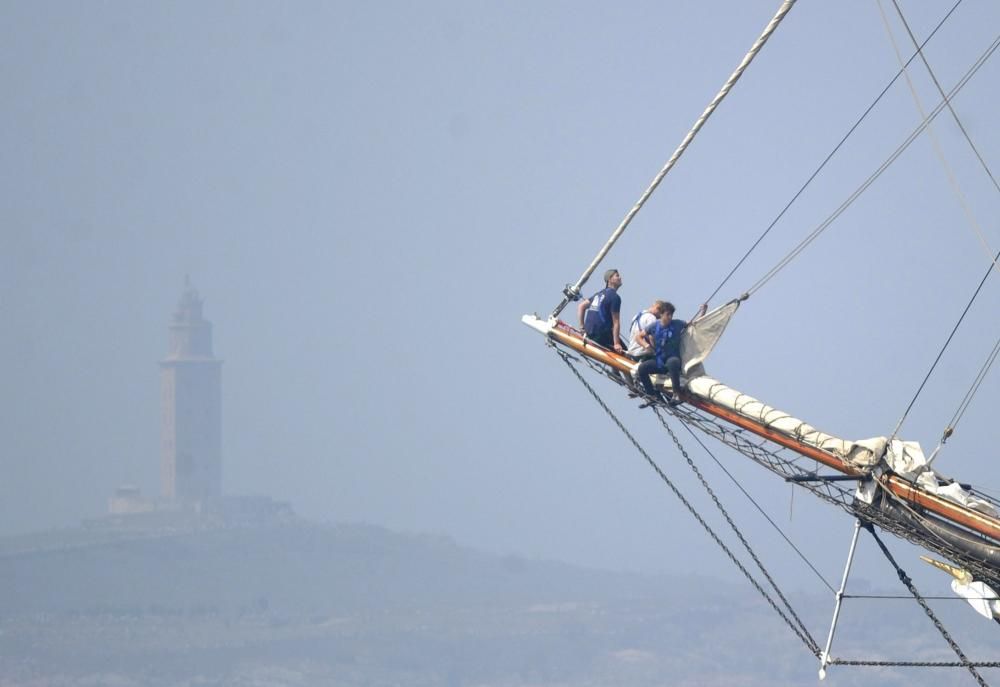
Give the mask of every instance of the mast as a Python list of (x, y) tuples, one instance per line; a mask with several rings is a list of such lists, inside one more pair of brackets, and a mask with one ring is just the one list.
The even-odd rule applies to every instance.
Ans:
[(578, 300), (583, 286), (623, 233), (634, 217), (673, 167), (711, 115), (733, 87), (794, 4), (796, 0), (784, 0), (777, 12), (735, 70), (706, 108), (664, 166), (654, 178), (649, 186), (614, 231), (609, 239), (574, 285), (566, 287), (563, 292), (564, 298), (550, 315), (556, 319), (569, 302)]

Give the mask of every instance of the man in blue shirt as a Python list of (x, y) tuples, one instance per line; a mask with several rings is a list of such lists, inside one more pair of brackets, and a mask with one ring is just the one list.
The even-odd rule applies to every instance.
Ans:
[(582, 300), (577, 308), (581, 326), (590, 340), (604, 347), (620, 353), (624, 351), (620, 338), (620, 318), (621, 300), (616, 291), (622, 286), (622, 279), (617, 269), (609, 269), (604, 273), (605, 287), (591, 298)]
[(664, 304), (661, 317), (636, 335), (640, 345), (655, 349), (655, 356), (639, 364), (635, 372), (647, 395), (656, 398), (663, 398), (652, 385), (651, 375), (669, 373), (671, 380), (672, 396), (669, 401), (670, 405), (675, 406), (681, 403), (680, 396), (680, 370), (681, 366), (680, 349), (681, 334), (687, 325), (685, 321), (673, 318), (675, 307), (669, 302)]

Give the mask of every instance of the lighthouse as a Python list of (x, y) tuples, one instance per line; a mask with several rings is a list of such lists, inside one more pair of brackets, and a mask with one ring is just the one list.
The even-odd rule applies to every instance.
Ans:
[(187, 278), (184, 289), (169, 326), (169, 352), (160, 363), (162, 410), (161, 455), (162, 496), (168, 500), (199, 506), (220, 496), (222, 477), (221, 448), (221, 373), (222, 361), (214, 356), (212, 348), (212, 324), (203, 317), (203, 300)]

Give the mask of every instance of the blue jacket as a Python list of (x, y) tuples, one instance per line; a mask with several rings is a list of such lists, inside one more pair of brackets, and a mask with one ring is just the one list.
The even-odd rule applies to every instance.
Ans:
[(677, 319), (672, 319), (669, 324), (665, 326), (658, 320), (647, 327), (645, 331), (652, 338), (656, 354), (657, 365), (664, 368), (669, 357), (680, 357), (680, 346), (681, 334), (687, 326), (687, 322)]

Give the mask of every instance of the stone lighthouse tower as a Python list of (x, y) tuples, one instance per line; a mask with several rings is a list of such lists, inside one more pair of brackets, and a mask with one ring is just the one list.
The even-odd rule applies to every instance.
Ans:
[(211, 323), (202, 317), (203, 301), (186, 278), (185, 287), (169, 327), (170, 339), (168, 356), (160, 362), (161, 372), (162, 424), (161, 461), (162, 496), (169, 500), (198, 504), (221, 496), (221, 360), (213, 356)]

